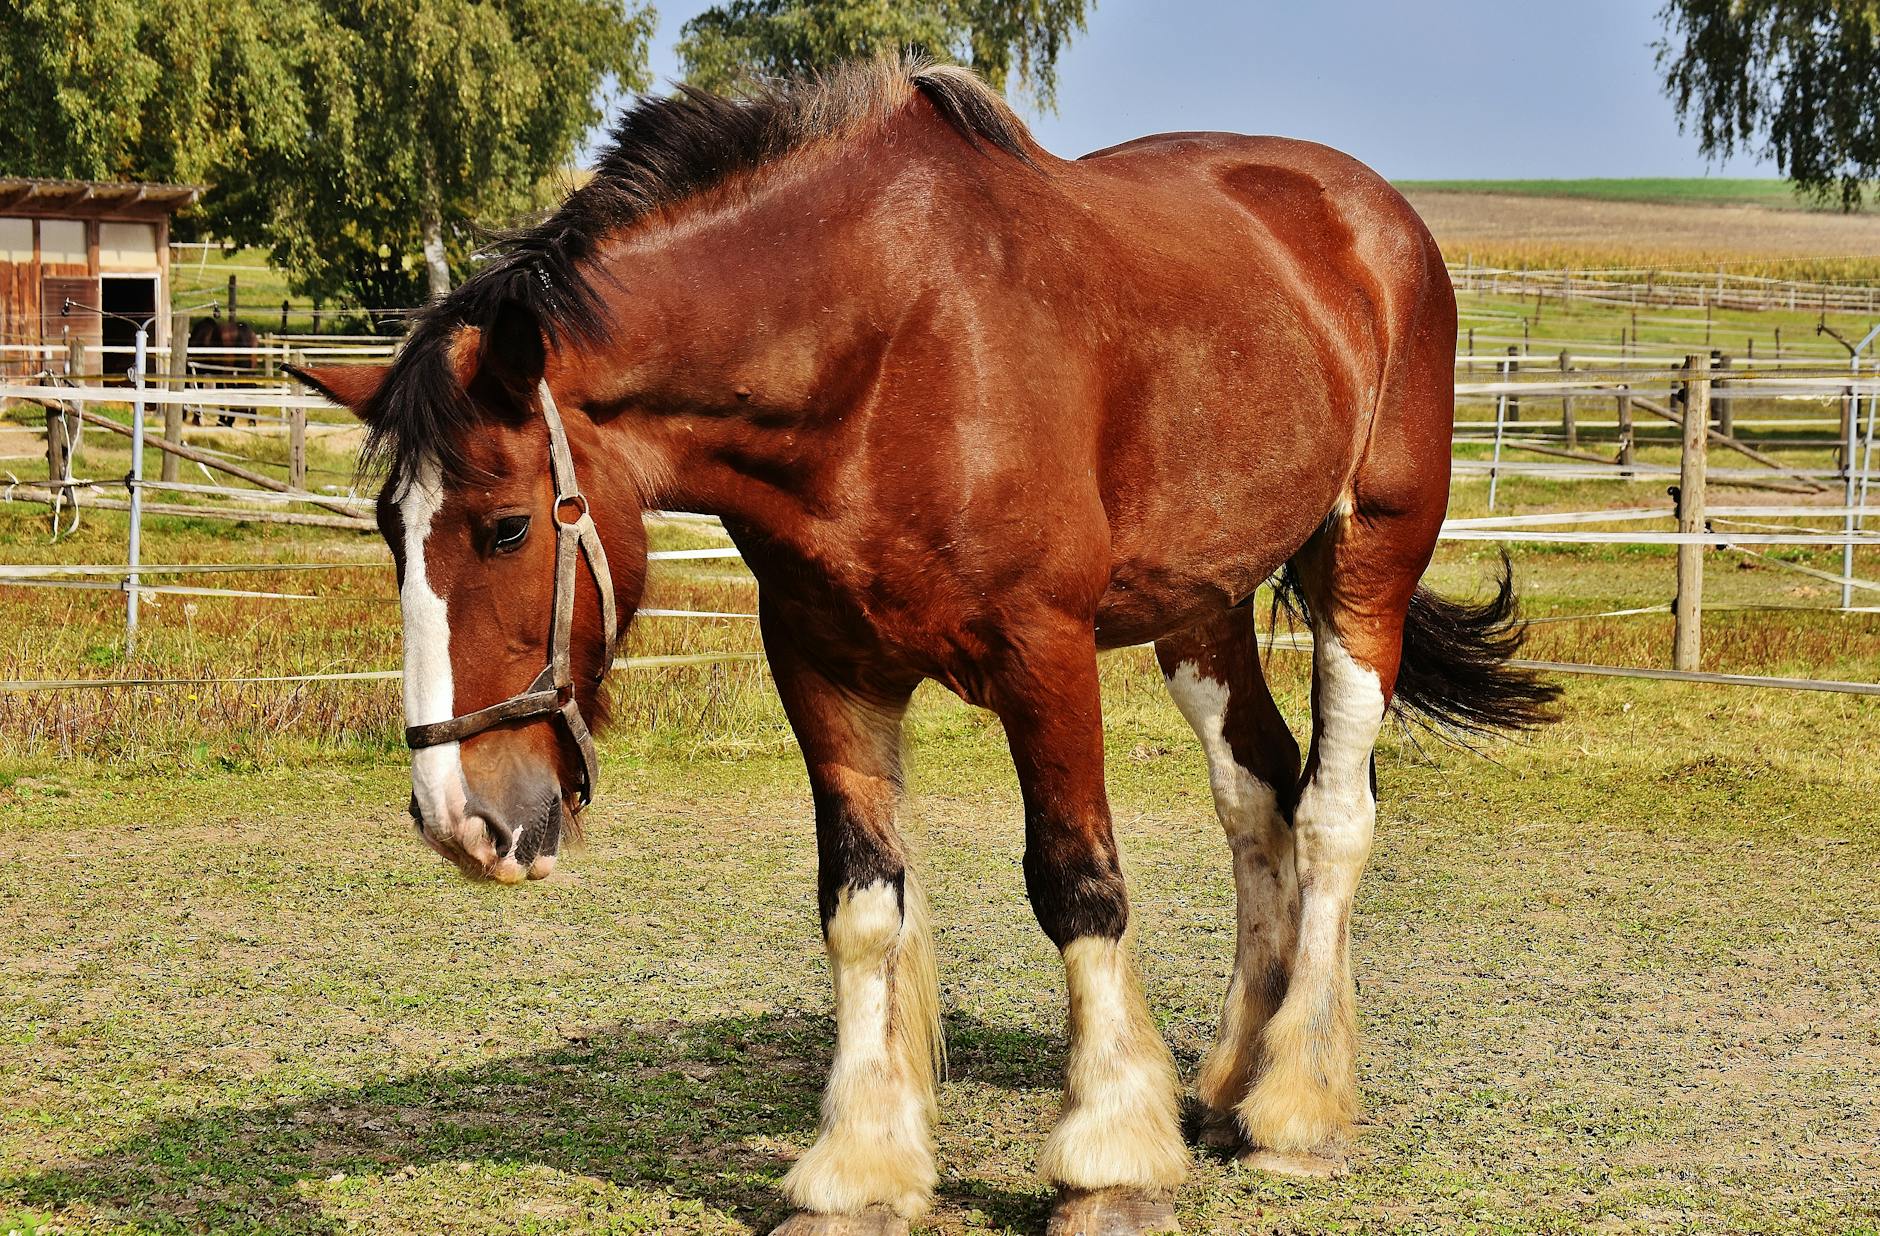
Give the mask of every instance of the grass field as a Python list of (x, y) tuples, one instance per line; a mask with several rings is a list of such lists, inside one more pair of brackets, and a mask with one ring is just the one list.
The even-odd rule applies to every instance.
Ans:
[(1791, 182), (1773, 178), (1627, 178), (1464, 180), (1414, 180), (1394, 182), (1401, 191), (1508, 195), (1654, 204), (1750, 206), (1777, 209), (1840, 211), (1839, 199), (1827, 204), (1797, 193)]
[[(397, 690), (391, 683), (218, 686), (0, 694), (0, 1233), (760, 1233), (782, 1216), (774, 1183), (811, 1137), (831, 1042), (807, 794), (793, 745), (760, 663), (733, 663), (623, 671), (587, 841), (548, 882), (513, 892), (465, 885), (409, 836)], [(1346, 1179), (1289, 1182), (1198, 1156), (1178, 1208), (1189, 1233), (1880, 1233), (1880, 930), (1870, 885), (1880, 852), (1880, 699), (1575, 679), (1561, 725), (1479, 757), (1392, 732), (1382, 750), (1379, 840), (1354, 923), (1367, 1117)], [(935, 902), (951, 1073), (941, 1097), (941, 1191), (925, 1232), (1037, 1232), (1048, 1205), (1031, 1166), (1057, 1106), (1064, 1051), (1062, 970), (1023, 902), (1019, 797), (996, 722), (929, 688), (910, 720), (909, 843)], [(333, 562), (332, 571), (218, 576), (223, 586), (314, 593), (315, 601), (159, 597), (130, 659), (121, 651), (122, 598), (110, 592), (0, 588), (0, 678), (271, 675), (396, 666), (397, 608), (384, 547), (359, 535), (159, 516), (146, 523), (145, 561)], [(1232, 951), (1232, 887), (1199, 753), (1142, 650), (1104, 660), (1108, 771), (1155, 1014), (1188, 1075), (1207, 1046)], [(1720, 552), (1708, 558), (1706, 668), (1880, 681), (1880, 614), (1830, 614), (1837, 589), (1768, 560)], [(1675, 570), (1667, 547), (1520, 545), (1512, 554), (1533, 633), (1536, 657), (1664, 665), (1670, 617), (1573, 618), (1668, 600)], [(48, 546), (42, 508), (0, 504), (0, 562), (120, 561), (124, 517), (92, 510), (71, 540)], [(1630, 321), (1613, 310), (1482, 297), (1465, 307), (1484, 329), (1604, 342)], [(660, 563), (647, 605), (749, 612), (755, 588), (735, 562)], [(1662, 505), (1663, 483), (1507, 479), (1502, 511)], [(1676, 349), (1807, 333), (1809, 314), (1648, 318), (1644, 344)], [(754, 623), (646, 618), (633, 629), (629, 655), (756, 649)], [(1478, 591), (1495, 566), (1492, 546), (1442, 547), (1431, 580), (1452, 594)], [(314, 481), (344, 485), (354, 437), (341, 429), (312, 437)], [(1276, 650), (1269, 674), (1296, 727), (1306, 718), (1304, 658)], [(206, 429), (190, 439), (282, 468), (277, 440)], [(79, 472), (109, 478), (129, 465), (122, 438), (88, 435)], [(1838, 552), (1777, 550), (1780, 561), (1838, 570)], [(1484, 485), (1459, 483), (1451, 513), (1483, 514)], [(659, 545), (717, 544), (710, 532), (662, 525)], [(1738, 408), (1757, 421), (1810, 413), (1773, 404)], [(1743, 430), (1753, 442), (1791, 436), (1780, 424)], [(1640, 458), (1673, 460), (1667, 431)]]

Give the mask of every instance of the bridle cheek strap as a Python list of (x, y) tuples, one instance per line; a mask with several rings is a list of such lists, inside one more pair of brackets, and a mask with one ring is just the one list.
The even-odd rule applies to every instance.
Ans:
[[(602, 675), (611, 663), (619, 630), (613, 583), (605, 552), (586, 499), (579, 488), (562, 418), (545, 380), (538, 389), (542, 413), (549, 432), (551, 471), (556, 493), (553, 511), (557, 540), (547, 664), (527, 689), (494, 705), (439, 722), (406, 727), (406, 745), (415, 750), (463, 740), (509, 721), (550, 714), (559, 716), (580, 753), (584, 770), (578, 797), (583, 808), (589, 803), (598, 780), (598, 756), (574, 692), (571, 659), (572, 627), (578, 563), (584, 557), (599, 597), (604, 638)], [(579, 515), (564, 520), (564, 508), (575, 507)]]

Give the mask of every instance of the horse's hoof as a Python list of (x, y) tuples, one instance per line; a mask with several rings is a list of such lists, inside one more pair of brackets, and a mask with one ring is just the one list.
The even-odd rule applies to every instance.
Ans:
[(830, 1214), (810, 1212), (796, 1212), (773, 1230), (769, 1236), (908, 1236), (909, 1222), (889, 1208), (876, 1206), (857, 1214)]
[(1148, 1236), (1153, 1233), (1176, 1233), (1180, 1231), (1171, 1200), (1134, 1188), (1120, 1187), (1097, 1190), (1082, 1190), (1061, 1188), (1046, 1230), (1046, 1236)]
[(1245, 1167), (1285, 1176), (1315, 1178), (1329, 1178), (1345, 1176), (1348, 1169), (1347, 1155), (1341, 1150), (1323, 1147), (1315, 1151), (1287, 1152), (1252, 1146), (1239, 1153), (1238, 1162)]

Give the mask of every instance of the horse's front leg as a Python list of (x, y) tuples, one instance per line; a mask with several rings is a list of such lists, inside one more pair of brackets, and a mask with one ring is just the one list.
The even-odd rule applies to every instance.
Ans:
[(1021, 784), (1026, 814), (1025, 880), (1042, 929), (1061, 951), (1067, 975), (1070, 1040), (1063, 1110), (1039, 1162), (1043, 1175), (1059, 1188), (1049, 1231), (1054, 1236), (1117, 1236), (1177, 1230), (1171, 1196), (1187, 1170), (1187, 1153), (1178, 1129), (1175, 1068), (1144, 1001), (1128, 943), (1129, 908), (1104, 785), (1104, 754), (1094, 637), (1086, 626), (1054, 640), (1028, 639), (1022, 661), (996, 682), (994, 704), (1004, 723)]
[(788, 1236), (884, 1236), (907, 1231), (907, 1221), (928, 1208), (936, 1181), (932, 1137), (940, 1030), (936, 973), (924, 899), (912, 873), (907, 870), (894, 818), (902, 790), (899, 763), (900, 726), (909, 692), (877, 699), (837, 684), (802, 662), (787, 634), (767, 619), (764, 635), (776, 682), (805, 757), (814, 797), (819, 858), (819, 906), (835, 993), (837, 1046), (823, 1101), (820, 1134), (784, 1179), (783, 1192), (799, 1211), (775, 1231)]

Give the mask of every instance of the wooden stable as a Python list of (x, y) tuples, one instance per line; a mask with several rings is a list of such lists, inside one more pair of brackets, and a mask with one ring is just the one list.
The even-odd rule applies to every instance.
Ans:
[(43, 368), (49, 358), (71, 356), (71, 344), (110, 349), (88, 355), (86, 370), (118, 374), (129, 367), (136, 323), (152, 319), (150, 344), (167, 347), (170, 331), (169, 227), (172, 215), (198, 201), (202, 187), (163, 184), (0, 178), (0, 372), (23, 373)]

